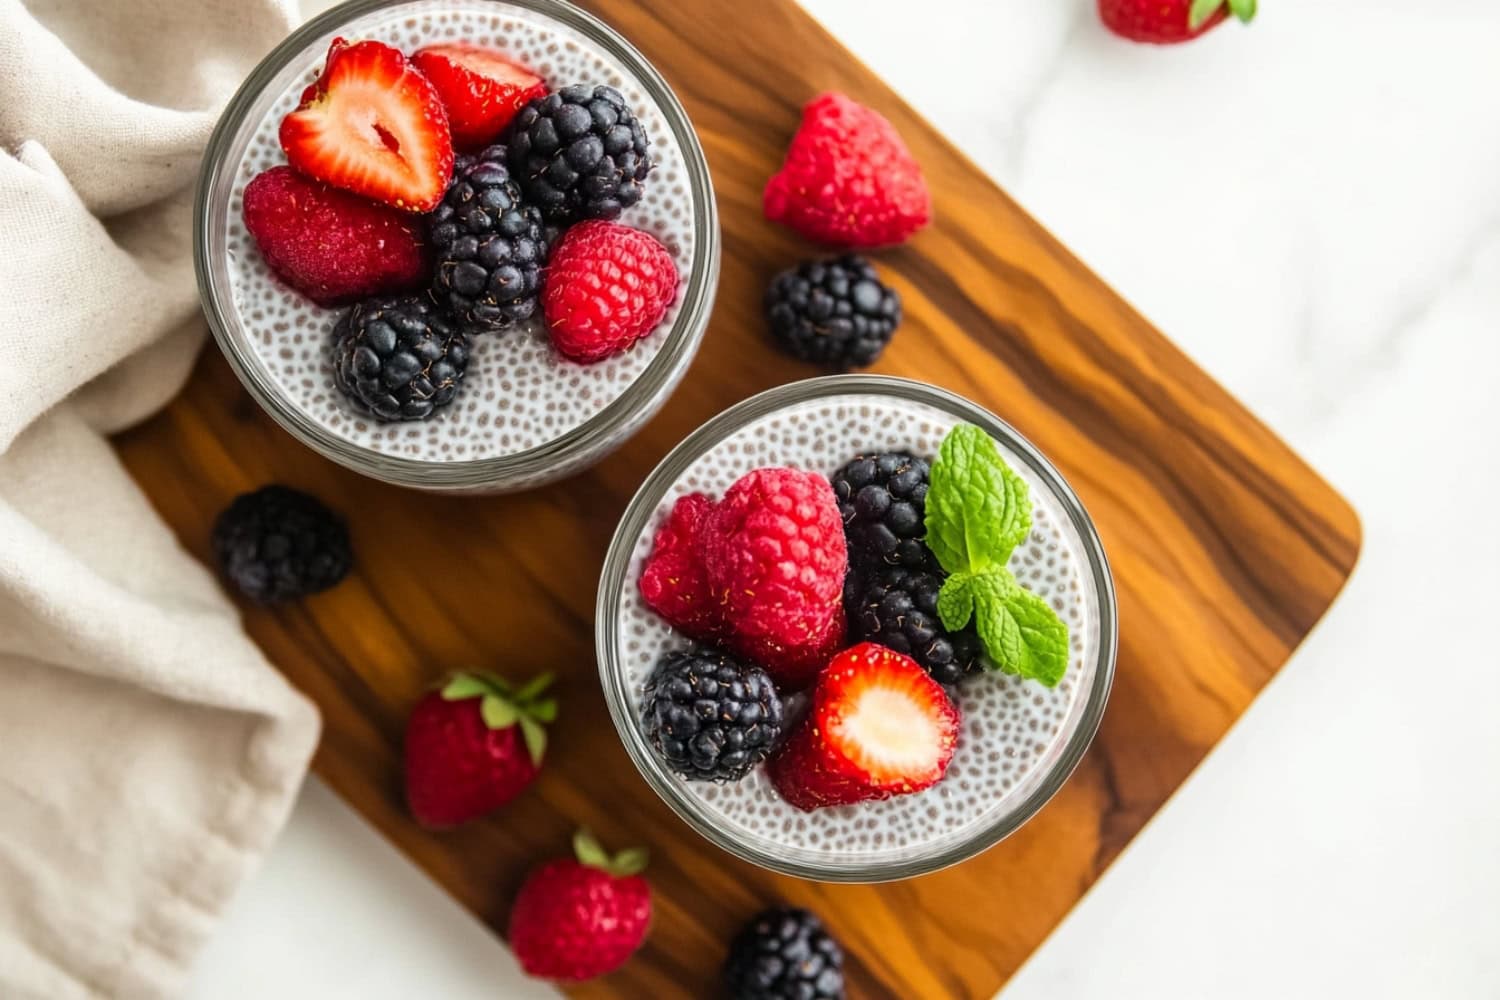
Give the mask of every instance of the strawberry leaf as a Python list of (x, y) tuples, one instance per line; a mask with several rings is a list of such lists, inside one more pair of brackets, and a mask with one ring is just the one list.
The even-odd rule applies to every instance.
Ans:
[(558, 705), (556, 699), (546, 699), (541, 701), (529, 703), (526, 707), (526, 714), (531, 718), (543, 723), (549, 723), (555, 720), (557, 713)]
[(614, 877), (625, 877), (637, 874), (645, 868), (650, 857), (646, 848), (628, 848), (611, 857), (587, 828), (581, 828), (574, 834), (573, 845), (576, 858), (580, 863), (606, 872)]
[(514, 725), (521, 716), (515, 705), (501, 696), (492, 693), (486, 695), (481, 703), (481, 711), (484, 722), (490, 729), (503, 729)]
[(1237, 19), (1244, 23), (1248, 23), (1253, 20), (1257, 12), (1257, 0), (1228, 0), (1229, 9)]
[(550, 672), (545, 672), (533, 678), (514, 692), (514, 697), (519, 702), (525, 702), (533, 699), (548, 687), (554, 678)]
[(608, 854), (599, 842), (587, 828), (580, 828), (575, 834), (573, 840), (574, 853), (578, 861), (585, 865), (603, 870), (608, 870), (610, 859)]
[(637, 874), (645, 869), (649, 860), (649, 851), (643, 847), (625, 849), (613, 857), (609, 869), (610, 873), (618, 877), (625, 877)]
[(1189, 28), (1194, 31), (1203, 26), (1224, 4), (1225, 0), (1193, 0), (1189, 13)]
[(521, 714), (519, 718), (523, 739), (533, 764), (537, 766), (541, 766), (547, 743), (546, 731), (543, 725), (532, 718)]
[(485, 696), (492, 693), (493, 689), (485, 680), (475, 675), (461, 673), (453, 676), (442, 689), (441, 694), (444, 700), (453, 701)]

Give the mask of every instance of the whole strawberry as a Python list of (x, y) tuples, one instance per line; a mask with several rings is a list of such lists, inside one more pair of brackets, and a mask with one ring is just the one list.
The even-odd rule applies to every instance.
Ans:
[(498, 677), (476, 673), (459, 673), (442, 688), (427, 695), (416, 705), (408, 721), (405, 744), (405, 775), (407, 798), (413, 815), (424, 826), (437, 829), (454, 827), (490, 812), (514, 799), (535, 779), (545, 757), (547, 724), (555, 719), (558, 704), (543, 694), (552, 678), (545, 673), (516, 689)]
[(1154, 44), (1175, 44), (1196, 38), (1221, 23), (1231, 13), (1245, 24), (1252, 20), (1256, 12), (1257, 0), (1098, 0), (1100, 18), (1110, 31), (1129, 40)]
[(287, 166), (277, 166), (255, 176), (243, 192), (243, 219), (269, 268), (292, 288), (323, 306), (341, 305), (376, 295), (392, 294), (416, 288), (428, 278), (431, 270), (420, 220), (409, 213), (371, 201), (304, 176)]
[(545, 319), (556, 349), (569, 360), (592, 364), (625, 350), (660, 324), (676, 294), (678, 273), (669, 251), (649, 234), (612, 222), (591, 219), (568, 228), (552, 250), (541, 300)]
[(877, 112), (839, 93), (825, 93), (808, 102), (781, 169), (770, 179), (764, 191), (763, 208), (767, 219), (785, 224), (807, 238), (823, 244), (853, 248), (874, 248), (901, 243), (928, 223), (931, 213), (930, 197), (920, 167), (893, 126)]
[(841, 596), (847, 565), (847, 550), (842, 520), (830, 482), (820, 474), (787, 468), (761, 468), (738, 479), (714, 509), (703, 531), (703, 560), (714, 601), (721, 610), (730, 633), (728, 644), (735, 653), (765, 668), (779, 685), (796, 688), (807, 684), (843, 640), (845, 622)]
[(645, 849), (629, 849), (610, 857), (586, 829), (574, 835), (575, 859), (557, 859), (535, 870), (522, 887), (511, 910), (507, 936), (520, 965), (530, 976), (573, 983), (590, 979), (618, 969), (642, 945), (651, 921), (650, 885), (638, 874), (647, 864)]

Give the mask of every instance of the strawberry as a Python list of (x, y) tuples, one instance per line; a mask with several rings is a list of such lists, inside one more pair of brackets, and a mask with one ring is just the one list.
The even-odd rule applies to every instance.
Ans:
[(544, 673), (516, 690), (500, 678), (478, 673), (459, 673), (438, 691), (431, 692), (417, 704), (408, 721), (405, 745), (405, 774), (407, 798), (412, 813), (423, 826), (438, 829), (454, 827), (490, 812), (512, 800), (535, 779), (545, 756), (546, 736), (544, 724), (556, 718), (557, 702), (541, 696), (552, 678)]
[(307, 178), (286, 166), (277, 166), (258, 175), (247, 184), (243, 197), (243, 219), (269, 267), (288, 285), (322, 306), (340, 305), (378, 294), (388, 294), (415, 289), (431, 277), (423, 230), (419, 218)]
[(525, 68), (507, 60), (495, 51), (470, 44), (452, 43), (429, 46), (413, 54), (410, 61), (435, 87), (446, 110), (454, 144), (459, 151), (473, 150), (489, 145), (497, 139), (518, 111), (531, 99), (546, 95), (547, 87), (543, 79)]
[(660, 324), (677, 293), (678, 273), (669, 251), (650, 234), (613, 222), (592, 219), (568, 227), (551, 252), (541, 299), (546, 323), (557, 351), (572, 361), (591, 364), (625, 350)]
[(1098, 0), (1099, 14), (1106, 27), (1115, 34), (1133, 41), (1157, 44), (1172, 44), (1188, 41), (1201, 35), (1225, 20), (1230, 13), (1247, 24), (1256, 14), (1256, 0)]
[(824, 93), (807, 104), (781, 169), (767, 183), (762, 200), (766, 219), (785, 224), (814, 242), (853, 248), (874, 248), (901, 243), (930, 221), (930, 197), (920, 167), (892, 125), (877, 112), (839, 93)]
[(330, 46), (323, 74), (303, 93), (300, 106), (282, 120), (279, 139), (291, 166), (308, 176), (407, 211), (424, 213), (436, 207), (447, 188), (454, 157), (447, 117), (435, 87), (396, 49), (376, 41), (349, 42), (336, 37)]
[(862, 643), (836, 656), (819, 676), (808, 713), (767, 767), (775, 788), (788, 803), (802, 810), (885, 798), (921, 791), (934, 785), (944, 776), (958, 740), (959, 713), (942, 688), (910, 658), (873, 643)]
[(531, 976), (575, 983), (602, 975), (619, 968), (642, 945), (651, 921), (650, 885), (638, 875), (648, 860), (644, 849), (629, 849), (611, 857), (585, 829), (574, 835), (575, 858), (550, 861), (532, 873), (522, 887), (511, 910), (507, 935), (511, 946), (523, 969)]

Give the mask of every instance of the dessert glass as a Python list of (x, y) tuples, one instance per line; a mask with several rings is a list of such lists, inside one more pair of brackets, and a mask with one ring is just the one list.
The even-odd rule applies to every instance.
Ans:
[[(625, 39), (596, 18), (561, 0), (352, 0), (302, 25), (263, 60), (227, 105), (207, 148), (197, 193), (194, 224), (195, 263), (203, 307), (219, 346), (250, 395), (294, 437), (335, 462), (376, 479), (434, 491), (509, 492), (539, 485), (583, 469), (622, 443), (660, 408), (685, 373), (704, 336), (719, 278), (720, 236), (716, 205), (704, 154), (684, 110), (660, 74)], [(318, 307), (274, 279), (240, 220), (242, 188), (256, 173), (282, 162), (276, 127), (320, 70), (333, 37), (380, 39), (409, 53), (421, 45), (460, 40), (492, 46), (532, 68), (554, 87), (578, 82), (610, 84), (622, 92), (647, 130), (655, 165), (641, 201), (619, 220), (652, 233), (671, 251), (680, 275), (678, 298), (659, 328), (625, 352), (596, 365), (575, 365), (556, 356), (540, 323), (471, 338), (471, 361), (457, 399), (425, 421), (381, 423), (353, 413), (333, 386), (327, 342), (339, 310)]]
[[(597, 600), (596, 641), (600, 677), (610, 712), (625, 747), (646, 780), (679, 816), (714, 844), (748, 861), (782, 873), (820, 881), (883, 881), (916, 876), (962, 861), (997, 843), (1032, 817), (1067, 779), (1096, 733), (1112, 683), (1117, 643), (1115, 598), (1110, 571), (1091, 520), (1062, 476), (1032, 445), (996, 416), (959, 396), (923, 383), (874, 375), (845, 375), (813, 379), (768, 390), (721, 413), (686, 438), (649, 475), (624, 513), (606, 557)], [(781, 801), (761, 767), (737, 784), (690, 782), (669, 771), (653, 751), (640, 727), (639, 708), (644, 682), (660, 652), (693, 645), (644, 606), (637, 584), (656, 529), (679, 496), (699, 490), (717, 498), (737, 477), (761, 465), (787, 465), (831, 474), (859, 452), (905, 450), (932, 457), (945, 433), (961, 421), (979, 426), (995, 440), (1007, 462), (1031, 487), (1034, 527), (1009, 563), (1020, 582), (1050, 602), (1071, 628), (1068, 672), (1055, 690), (988, 670), (956, 688), (963, 719), (958, 746), (945, 779), (927, 791), (879, 802), (801, 812)]]

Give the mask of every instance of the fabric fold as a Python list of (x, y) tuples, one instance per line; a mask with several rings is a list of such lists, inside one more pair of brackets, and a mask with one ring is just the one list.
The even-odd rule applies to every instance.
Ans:
[(0, 0), (0, 995), (6, 998), (161, 997), (177, 993), (195, 954), (235, 890), (285, 823), (318, 737), (317, 711), (283, 679), (242, 632), (237, 613), (209, 573), (182, 548), (129, 477), (104, 437), (150, 415), (179, 390), (204, 339), (192, 268), (191, 200), (202, 150), (217, 114), (244, 76), (291, 28), (295, 11), (277, 0)]

